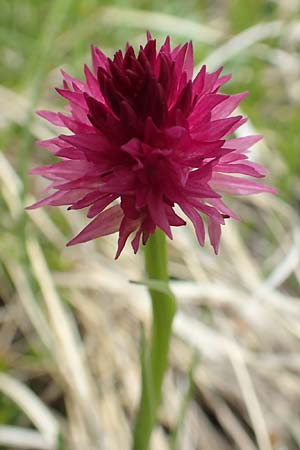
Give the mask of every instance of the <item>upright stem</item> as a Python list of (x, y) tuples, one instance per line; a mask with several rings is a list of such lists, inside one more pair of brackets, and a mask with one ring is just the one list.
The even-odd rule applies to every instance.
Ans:
[(164, 288), (160, 289), (149, 288), (152, 304), (152, 312), (153, 316), (152, 323), (150, 349), (149, 354), (144, 355), (144, 359), (142, 371), (142, 391), (140, 405), (135, 426), (133, 450), (148, 450), (149, 446), (152, 429), (154, 428), (157, 410), (161, 399), (161, 390), (165, 372), (167, 368), (168, 364), (169, 345), (172, 331), (172, 324), (174, 316), (176, 312), (176, 303), (175, 298), (168, 288), (168, 263), (166, 241), (165, 235), (161, 230), (157, 230), (150, 238), (145, 249), (145, 265), (148, 278), (151, 280), (161, 281)]

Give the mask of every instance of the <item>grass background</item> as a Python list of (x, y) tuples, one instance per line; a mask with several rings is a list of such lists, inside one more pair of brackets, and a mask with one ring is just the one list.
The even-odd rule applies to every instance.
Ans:
[[(170, 267), (173, 288), (178, 297), (180, 310), (175, 326), (170, 369), (165, 385), (165, 400), (160, 413), (160, 423), (153, 437), (153, 449), (212, 450), (239, 449), (243, 450), (300, 449), (300, 387), (299, 328), (300, 248), (299, 217), (300, 195), (299, 121), (300, 103), (300, 8), (297, 0), (174, 1), (170, 2), (74, 0), (12, 0), (1, 2), (0, 29), (0, 281), (0, 448), (125, 450), (130, 448), (130, 426), (137, 403), (139, 386), (138, 353), (141, 325), (148, 326), (149, 314), (146, 291), (140, 286), (129, 284), (128, 280), (142, 280), (142, 256), (133, 257), (129, 248), (117, 263), (112, 260), (116, 241), (114, 236), (65, 250), (65, 242), (86, 223), (85, 215), (60, 209), (46, 209), (25, 213), (22, 207), (39, 195), (44, 185), (41, 180), (27, 178), (27, 169), (52, 160), (50, 156), (34, 145), (35, 140), (53, 136), (57, 131), (33, 114), (36, 109), (61, 109), (65, 106), (53, 88), (61, 84), (60, 67), (81, 79), (83, 63), (90, 61), (89, 44), (94, 43), (110, 56), (128, 40), (136, 46), (145, 40), (145, 30), (149, 29), (160, 43), (170, 33), (173, 44), (193, 39), (196, 65), (205, 62), (211, 70), (221, 65), (234, 75), (225, 92), (250, 91), (241, 109), (251, 119), (241, 133), (256, 132), (265, 134), (263, 143), (255, 147), (254, 157), (270, 168), (269, 182), (279, 189), (278, 197), (262, 196), (241, 200), (230, 199), (230, 204), (242, 217), (241, 224), (229, 223), (224, 230), (220, 256), (216, 258), (209, 247), (198, 249), (191, 228), (177, 229), (174, 241), (170, 243)], [(191, 373), (195, 351), (198, 362)]]

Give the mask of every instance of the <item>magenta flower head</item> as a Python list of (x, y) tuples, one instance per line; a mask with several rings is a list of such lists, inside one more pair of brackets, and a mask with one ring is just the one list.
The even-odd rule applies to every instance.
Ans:
[(116, 232), (120, 233), (116, 258), (120, 254), (129, 236), (135, 253), (138, 249), (141, 239), (144, 245), (158, 226), (172, 240), (172, 227), (186, 225), (181, 213), (192, 221), (199, 243), (204, 245), (206, 221), (210, 241), (217, 253), (222, 225), (227, 217), (239, 218), (222, 201), (222, 193), (243, 195), (265, 192), (275, 192), (272, 188), (243, 176), (260, 178), (265, 176), (266, 170), (258, 164), (248, 160), (248, 150), (261, 136), (251, 136), (239, 138), (227, 138), (247, 120), (241, 116), (230, 115), (247, 93), (228, 95), (217, 92), (230, 79), (230, 75), (221, 76), (222, 68), (209, 74), (204, 65), (193, 80), (193, 48), (191, 42), (171, 49), (169, 36), (158, 51), (155, 41), (148, 32), (146, 45), (137, 52), (128, 44), (124, 53), (120, 49), (111, 60), (97, 48), (92, 46), (92, 70), (84, 66), (85, 81), (80, 81), (63, 72), (64, 87), (56, 91), (69, 102), (67, 114), (39, 111), (39, 115), (60, 127), (65, 127), (71, 132), (38, 143), (60, 158), (59, 162), (34, 169), (30, 173), (41, 175), (51, 181), (49, 188), (55, 191), (30, 207), (35, 208), (45, 205), (69, 205), (69, 209), (88, 208), (87, 216), (91, 221), (67, 246), (83, 242)]

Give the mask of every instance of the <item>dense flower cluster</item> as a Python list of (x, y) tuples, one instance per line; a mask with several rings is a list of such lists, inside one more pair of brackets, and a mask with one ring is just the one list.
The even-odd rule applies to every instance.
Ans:
[(221, 193), (243, 195), (274, 191), (271, 187), (235, 174), (261, 178), (267, 173), (262, 166), (248, 160), (247, 151), (261, 136), (225, 139), (246, 121), (244, 117), (230, 115), (247, 93), (227, 95), (218, 92), (222, 85), (230, 79), (230, 75), (221, 75), (222, 68), (209, 74), (204, 65), (193, 80), (193, 50), (191, 42), (171, 49), (169, 36), (157, 52), (155, 40), (148, 33), (146, 46), (140, 48), (137, 54), (128, 44), (125, 52), (118, 51), (111, 60), (97, 48), (92, 46), (92, 70), (84, 66), (85, 82), (76, 79), (64, 72), (64, 87), (56, 91), (69, 102), (68, 114), (40, 111), (39, 115), (58, 126), (68, 128), (72, 134), (62, 134), (55, 138), (38, 142), (62, 160), (53, 164), (33, 169), (31, 173), (41, 175), (52, 181), (49, 187), (55, 191), (29, 208), (34, 208), (44, 205), (69, 205), (69, 209), (80, 209), (88, 207), (87, 217), (93, 219), (68, 245), (80, 243), (119, 231), (117, 258), (128, 239), (132, 234), (132, 248), (137, 252), (141, 239), (144, 244), (158, 226), (172, 239), (171, 227), (185, 225), (186, 221), (174, 211), (175, 204), (192, 222), (199, 242), (203, 246), (205, 238), (205, 218), (211, 243), (217, 253), (220, 238), (221, 226), (228, 217), (238, 218), (222, 201)]

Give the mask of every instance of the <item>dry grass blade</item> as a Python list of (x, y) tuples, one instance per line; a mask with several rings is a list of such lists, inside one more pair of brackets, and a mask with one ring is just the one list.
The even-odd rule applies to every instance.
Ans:
[[(2, 194), (11, 216), (14, 221), (18, 219), (23, 209), (20, 200), (21, 182), (19, 177), (10, 163), (3, 153), (0, 152), (0, 170), (1, 190)], [(60, 249), (65, 243), (65, 238), (63, 234), (50, 218), (50, 217), (43, 209), (32, 211), (29, 217), (35, 224), (40, 231), (51, 242)], [(32, 204), (35, 200), (32, 196), (26, 197), (26, 204)]]
[(84, 350), (72, 315), (67, 311), (57, 293), (45, 259), (39, 244), (31, 238), (27, 243), (28, 254), (36, 277), (41, 289), (55, 339), (55, 351), (59, 370), (61, 371), (65, 382), (70, 388), (71, 395), (75, 397), (76, 401), (80, 406), (87, 425), (97, 442), (101, 440), (101, 436), (99, 422), (95, 405), (95, 397), (92, 379), (88, 371), (87, 366), (84, 360)]
[[(299, 253), (298, 120), (293, 113), (299, 102), (299, 58), (300, 26), (297, 2), (271, 2), (262, 14), (251, 2), (230, 2), (230, 8), (222, 1), (183, 4), (179, 1), (162, 5), (156, 0), (150, 4), (135, 2), (132, 8), (120, 0), (106, 7), (93, 0), (74, 1), (64, 21), (53, 13), (51, 39), (47, 28), (39, 29), (46, 6), (30, 0), (18, 5), (18, 0), (11, 0), (1, 11), (0, 30), (4, 67), (0, 90), (0, 121), (1, 145), (7, 153), (0, 153), (0, 199), (2, 232), (0, 242), (0, 367), (24, 381), (11, 384), (0, 377), (6, 395), (13, 399), (38, 429), (24, 429), (26, 425), (7, 418), (7, 426), (0, 426), (0, 445), (7, 449), (57, 450), (56, 440), (44, 437), (49, 431), (46, 419), (31, 405), (31, 396), (41, 395), (42, 403), (58, 427), (55, 417), (61, 417), (62, 448), (77, 450), (129, 450), (131, 427), (139, 395), (138, 341), (141, 323), (148, 331), (150, 311), (146, 288), (127, 282), (144, 280), (142, 254), (134, 256), (128, 246), (117, 263), (113, 261), (116, 236), (105, 237), (83, 245), (65, 249), (65, 242), (88, 221), (82, 213), (46, 208), (28, 213), (30, 240), (26, 242), (30, 261), (21, 263), (17, 224), (23, 213), (21, 177), (14, 168), (19, 148), (24, 144), (19, 130), (25, 126), (28, 139), (23, 177), (31, 149), (31, 138), (46, 139), (58, 135), (61, 130), (30, 114), (38, 102), (42, 109), (57, 110), (58, 98), (49, 93), (59, 81), (57, 66), (66, 65), (69, 72), (82, 78), (81, 62), (87, 58), (91, 41), (108, 54), (128, 39), (135, 45), (145, 38), (144, 31), (148, 28), (159, 41), (168, 33), (174, 43), (194, 39), (195, 58), (205, 54), (209, 71), (224, 63), (227, 70), (236, 69), (229, 91), (248, 89), (251, 93), (244, 104), (253, 119), (236, 132), (237, 137), (263, 132), (267, 137), (253, 148), (252, 158), (271, 169), (267, 183), (283, 188), (284, 196), (263, 195), (241, 200), (229, 199), (228, 203), (241, 217), (241, 224), (227, 222), (218, 258), (210, 249), (197, 247), (191, 225), (174, 229), (174, 241), (169, 241), (171, 286), (178, 298), (179, 311), (175, 323), (169, 370), (160, 417), (153, 441), (153, 450), (168, 449), (167, 441), (176, 421), (192, 353), (195, 348), (202, 358), (195, 375), (196, 391), (184, 421), (180, 450), (299, 450), (300, 361), (299, 356), (300, 318), (299, 295), (300, 280)], [(39, 71), (41, 54), (44, 74), (30, 93), (28, 88), (34, 76), (31, 61)], [(17, 12), (12, 22), (17, 25), (11, 35), (5, 23), (5, 14), (10, 9)], [(49, 156), (32, 150), (34, 165), (47, 163)], [(27, 380), (31, 387), (27, 392), (30, 400), (19, 394)], [(64, 0), (55, 0), (58, 10), (66, 13)], [(235, 36), (230, 33), (248, 27)], [(34, 198), (27, 198), (26, 204), (34, 203)], [(45, 80), (50, 86), (41, 88)]]
[(271, 442), (263, 413), (254, 387), (241, 352), (237, 348), (231, 345), (225, 344), (228, 355), (233, 367), (241, 389), (249, 415), (251, 420), (258, 445), (260, 450), (272, 450), (273, 447)]
[(3, 258), (3, 262), (14, 285), (21, 303), (27, 315), (46, 349), (51, 351), (53, 343), (52, 336), (52, 331), (47, 322), (44, 314), (36, 300), (26, 274), (20, 265), (19, 265), (11, 258), (4, 256)]
[(51, 443), (46, 440), (41, 434), (35, 431), (19, 427), (7, 426), (0, 426), (0, 445), (4, 447), (11, 447), (14, 449), (47, 450), (55, 450), (57, 447), (55, 443)]
[[(19, 196), (20, 191), (21, 187), (21, 183), (19, 178), (15, 172), (5, 156), (0, 151), (0, 169), (1, 189), (3, 197), (4, 198), (12, 216), (15, 220), (18, 217), (21, 209), (21, 204)], [(14, 201), (11, 201), (13, 197)]]
[(1, 373), (0, 376), (0, 389), (4, 394), (12, 399), (25, 413), (40, 432), (45, 442), (48, 444), (49, 448), (54, 448), (56, 444), (58, 437), (59, 426), (57, 421), (54, 416), (42, 401), (37, 396), (37, 395), (24, 384), (7, 374)]
[(262, 291), (265, 287), (266, 290), (280, 286), (297, 268), (299, 266), (300, 258), (300, 241), (298, 236), (300, 235), (300, 229), (296, 228), (293, 233), (294, 237), (294, 241), (288, 251), (285, 249), (286, 256), (282, 260), (268, 277), (262, 287)]
[(220, 422), (224, 428), (237, 444), (240, 450), (256, 450), (256, 447), (238, 420), (233, 413), (231, 409), (227, 406), (225, 402), (215, 397), (211, 396), (210, 400), (214, 407), (218, 418)]

